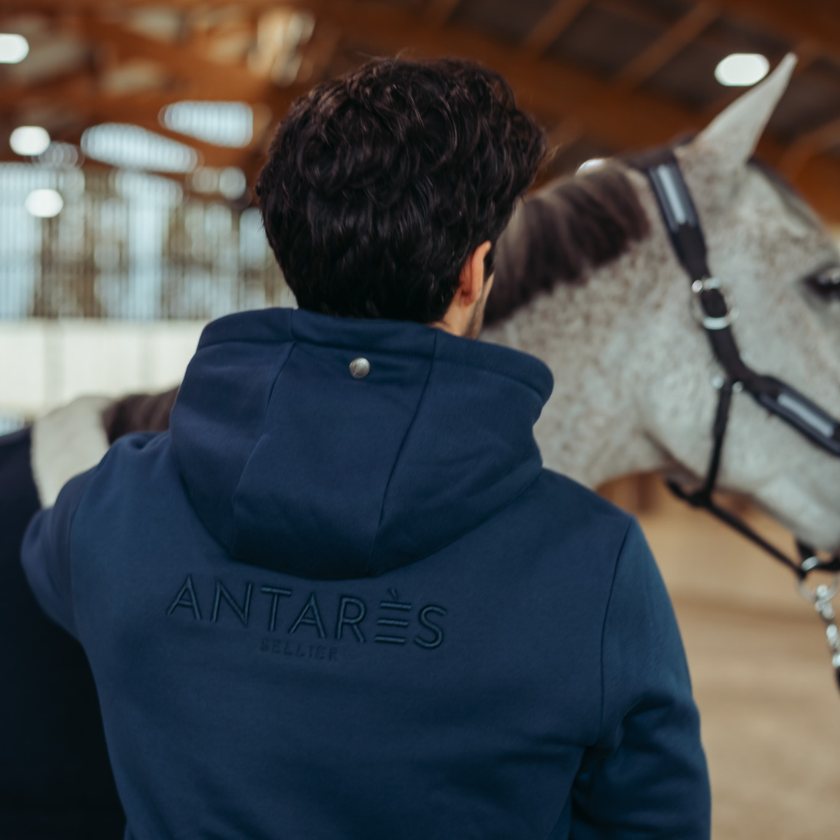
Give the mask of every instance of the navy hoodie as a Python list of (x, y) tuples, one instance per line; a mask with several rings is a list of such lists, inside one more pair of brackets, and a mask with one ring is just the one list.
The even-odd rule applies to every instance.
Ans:
[[(657, 569), (636, 521), (586, 489), (542, 467), (532, 428), (553, 385), (549, 369), (531, 356), (412, 323), (332, 318), (303, 311), (267, 310), (229, 316), (207, 326), (173, 409), (170, 433), (128, 436), (115, 444), (97, 468), (68, 482), (54, 508), (38, 515), (24, 538), (23, 561), (29, 583), (46, 613), (80, 640), (89, 658), (100, 699), (108, 748), (132, 839), (250, 838), (393, 840), (397, 838), (708, 838), (709, 789), (696, 712), (676, 621)], [(369, 374), (356, 379), (349, 367), (358, 357), (369, 360)]]

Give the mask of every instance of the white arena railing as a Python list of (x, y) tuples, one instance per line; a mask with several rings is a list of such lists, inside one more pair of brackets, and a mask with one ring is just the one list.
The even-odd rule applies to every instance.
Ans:
[(80, 395), (97, 394), (115, 397), (132, 393), (165, 390), (178, 384), (194, 351), (204, 323), (195, 321), (169, 321), (139, 322), (90, 319), (57, 320), (26, 319), (17, 321), (0, 321), (0, 431), (9, 431)]

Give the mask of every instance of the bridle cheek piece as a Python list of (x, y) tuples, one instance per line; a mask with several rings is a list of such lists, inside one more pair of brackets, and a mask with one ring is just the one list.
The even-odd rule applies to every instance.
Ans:
[[(840, 638), (831, 601), (840, 588), (840, 555), (823, 561), (813, 548), (797, 541), (798, 561), (769, 542), (733, 513), (717, 504), (714, 498), (733, 394), (745, 390), (767, 411), (783, 420), (816, 445), (835, 457), (840, 457), (840, 421), (782, 380), (755, 372), (742, 358), (732, 330), (739, 311), (728, 304), (719, 280), (712, 275), (708, 267), (705, 237), (690, 193), (673, 150), (669, 147), (633, 158), (630, 164), (647, 175), (676, 255), (691, 281), (692, 309), (699, 323), (705, 330), (715, 357), (726, 375), (713, 381), (720, 394), (712, 430), (713, 444), (705, 481), (699, 489), (687, 490), (672, 480), (667, 484), (674, 494), (694, 507), (704, 509), (754, 543), (793, 571), (803, 595), (814, 604), (816, 610), (825, 623), (836, 679), (840, 688)], [(804, 581), (814, 571), (835, 572), (833, 584), (822, 584), (811, 590)]]

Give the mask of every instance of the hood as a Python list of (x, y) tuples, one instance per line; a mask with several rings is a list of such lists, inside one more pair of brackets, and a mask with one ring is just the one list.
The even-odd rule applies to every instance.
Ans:
[[(312, 579), (346, 579), (374, 576), (417, 561), (443, 548), (507, 505), (537, 478), (542, 465), (532, 429), (552, 388), (552, 375), (543, 362), (514, 350), (449, 335), (441, 330), (407, 322), (337, 318), (299, 310), (270, 309), (227, 316), (206, 326), (182, 384), (171, 417), (171, 437), (177, 465), (194, 508), (206, 528), (236, 560)], [(369, 362), (369, 372), (360, 379), (351, 375), (350, 364), (361, 357)]]

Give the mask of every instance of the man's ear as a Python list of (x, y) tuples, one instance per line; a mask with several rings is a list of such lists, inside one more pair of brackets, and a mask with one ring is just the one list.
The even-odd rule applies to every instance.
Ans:
[(430, 325), (459, 336), (466, 336), (475, 320), (476, 308), (485, 292), (489, 278), (485, 278), (485, 270), (484, 261), (491, 248), (491, 243), (487, 240), (470, 254), (460, 272), (458, 288), (446, 312), (441, 320)]
[(456, 293), (456, 297), (461, 306), (470, 306), (480, 299), (484, 290), (484, 286), (488, 279), (485, 275), (485, 259), (491, 248), (491, 243), (485, 240), (468, 258), (461, 271), (459, 287)]

